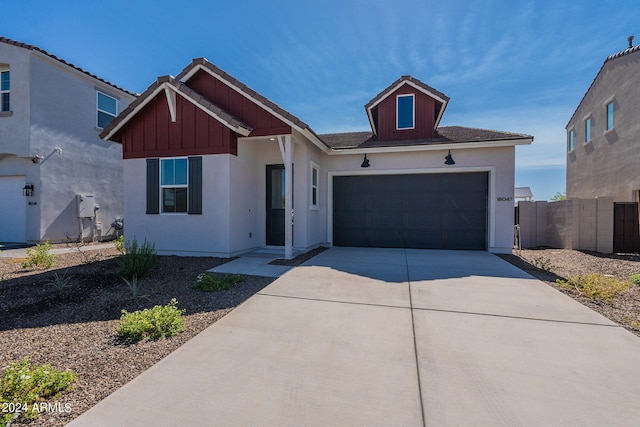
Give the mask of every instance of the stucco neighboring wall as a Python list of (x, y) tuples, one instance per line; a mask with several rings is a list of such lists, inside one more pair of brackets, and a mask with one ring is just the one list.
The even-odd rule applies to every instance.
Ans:
[[(640, 188), (640, 175), (637, 170), (640, 165), (640, 121), (637, 116), (640, 106), (640, 51), (608, 61), (603, 67), (567, 127), (567, 131), (575, 130), (574, 150), (567, 154), (567, 183), (566, 192), (568, 198), (590, 198), (606, 196), (613, 197), (615, 202), (625, 202), (638, 201), (637, 192)], [(614, 103), (614, 129), (606, 132), (606, 105), (611, 99)], [(585, 144), (585, 130), (584, 119), (591, 114), (591, 142)]]
[(77, 217), (76, 194), (93, 195), (95, 204), (99, 205), (96, 220), (83, 220), (82, 233), (85, 238), (93, 238), (97, 221), (102, 223), (102, 236), (114, 236), (116, 231), (110, 227), (116, 218), (124, 215), (123, 200), (122, 145), (101, 140), (96, 125), (96, 88), (107, 94), (118, 98), (118, 111), (123, 110), (134, 98), (104, 84), (97, 85), (97, 81), (76, 70), (72, 70), (45, 56), (34, 54), (31, 58), (31, 114), (30, 135), (31, 156), (42, 156), (43, 160), (35, 166), (40, 169), (40, 181), (35, 184), (39, 195), (40, 219), (40, 240), (63, 241), (68, 237), (77, 238), (80, 234), (80, 223)]
[[(0, 64), (9, 65), (10, 77), (10, 107), (12, 114), (8, 116), (4, 112), (0, 119), (0, 159), (4, 152), (20, 157), (30, 156), (29, 137), (30, 101), (29, 93), (30, 59), (30, 51), (0, 42)], [(3, 164), (0, 160), (0, 174), (4, 175)]]

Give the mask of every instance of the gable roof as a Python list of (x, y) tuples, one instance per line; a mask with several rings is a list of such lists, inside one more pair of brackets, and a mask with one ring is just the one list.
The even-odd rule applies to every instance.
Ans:
[(29, 50), (38, 52), (50, 58), (76, 70), (90, 77), (106, 84), (118, 90), (133, 96), (137, 96), (137, 94), (129, 91), (105, 80), (81, 68), (58, 57), (36, 46), (17, 41), (4, 37), (0, 37), (0, 42)]
[[(457, 126), (437, 127), (436, 137), (418, 140), (402, 141), (401, 147), (413, 147), (420, 146), (424, 149), (442, 149), (444, 145), (450, 147), (457, 144), (471, 144), (475, 147), (488, 143), (492, 146), (526, 144), (530, 143), (533, 139), (531, 135), (482, 129)], [(379, 141), (377, 136), (369, 132), (358, 132), (327, 134), (319, 135), (333, 150), (381, 149), (392, 148), (397, 149), (399, 146), (397, 141)]]
[(640, 44), (635, 46), (631, 46), (623, 50), (608, 56), (607, 57), (585, 93), (584, 94), (579, 103), (575, 109), (565, 128), (566, 129), (573, 120), (577, 112), (584, 101), (587, 95), (591, 90), (604, 68), (609, 62), (621, 57), (633, 54), (640, 52)]
[(230, 129), (246, 137), (253, 129), (253, 128), (234, 117), (211, 102), (207, 99), (172, 76), (161, 76), (111, 122), (100, 134), (100, 138), (117, 142), (121, 142), (119, 131), (142, 109), (157, 96), (163, 91), (168, 96), (172, 92), (183, 97)]
[(401, 76), (401, 77), (390, 85), (377, 95), (364, 106), (367, 113), (373, 133), (377, 135), (377, 130), (372, 111), (376, 106), (399, 88), (405, 84), (407, 84), (413, 87), (442, 104), (440, 108), (437, 112), (437, 116), (434, 125), (436, 129), (448, 104), (450, 98), (441, 92), (417, 79), (409, 75)]

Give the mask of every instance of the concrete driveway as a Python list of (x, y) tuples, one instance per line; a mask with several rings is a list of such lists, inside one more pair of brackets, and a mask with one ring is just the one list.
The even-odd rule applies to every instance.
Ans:
[(481, 252), (343, 248), (335, 247), (292, 270), (212, 326), (71, 423), (75, 426), (152, 425), (160, 426), (207, 425), (348, 425), (379, 426), (520, 425), (638, 425), (640, 421), (640, 339), (622, 328), (489, 253)]

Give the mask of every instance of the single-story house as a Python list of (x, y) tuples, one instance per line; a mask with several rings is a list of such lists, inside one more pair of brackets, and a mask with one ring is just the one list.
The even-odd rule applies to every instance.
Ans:
[(177, 77), (161, 76), (100, 133), (103, 139), (123, 144), (124, 165), (126, 237), (152, 240), (160, 253), (184, 255), (231, 256), (262, 247), (283, 247), (287, 258), (295, 251), (326, 245), (482, 250), (510, 252), (513, 244), (514, 146), (533, 142), (530, 135), (454, 126), (438, 127), (449, 101), (447, 96), (412, 76), (403, 76), (372, 98), (365, 108), (371, 127), (369, 131), (318, 135), (306, 123), (202, 58), (194, 59)]

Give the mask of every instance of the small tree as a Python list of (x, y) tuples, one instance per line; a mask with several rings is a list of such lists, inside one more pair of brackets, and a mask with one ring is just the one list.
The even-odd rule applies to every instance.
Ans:
[(558, 201), (565, 200), (567, 199), (566, 194), (567, 193), (562, 192), (558, 192), (553, 196), (552, 196), (550, 200), (553, 201)]

